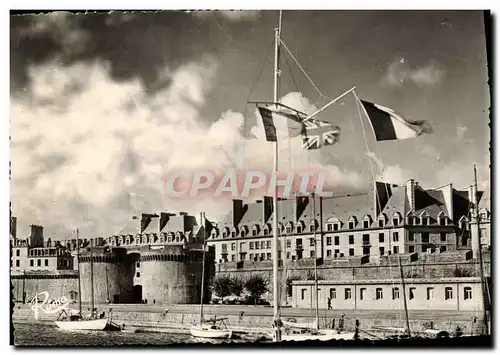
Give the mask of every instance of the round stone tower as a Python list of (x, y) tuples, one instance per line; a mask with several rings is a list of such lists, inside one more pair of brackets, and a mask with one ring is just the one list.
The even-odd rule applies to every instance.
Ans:
[[(136, 287), (141, 287), (142, 295), (142, 300), (147, 300), (148, 304), (152, 303), (177, 304), (191, 304), (200, 302), (201, 292), (203, 251), (199, 249), (184, 249), (183, 246), (164, 246), (163, 249), (140, 251), (140, 280), (136, 278)], [(209, 299), (208, 287), (210, 283), (210, 278), (213, 273), (213, 252), (207, 252), (205, 258), (205, 300)]]
[(100, 304), (109, 302), (116, 303), (128, 303), (133, 302), (133, 281), (135, 260), (131, 257), (127, 257), (127, 250), (123, 248), (94, 247), (92, 253), (92, 258), (93, 262), (91, 266), (91, 254), (89, 248), (81, 251), (80, 260), (80, 265), (82, 302), (89, 304), (92, 298), (91, 286), (93, 283), (94, 299), (94, 304)]

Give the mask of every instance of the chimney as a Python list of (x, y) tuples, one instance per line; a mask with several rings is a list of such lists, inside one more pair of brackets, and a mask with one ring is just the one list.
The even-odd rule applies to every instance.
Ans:
[(243, 202), (242, 200), (233, 199), (233, 203), (232, 216), (233, 216), (232, 221), (233, 227), (237, 227), (239, 224), (243, 216), (245, 211), (244, 207)]
[(164, 229), (171, 217), (176, 215), (174, 213), (162, 212), (160, 213), (160, 217), (159, 232), (160, 232)]
[(273, 211), (273, 200), (272, 196), (264, 196), (262, 207), (263, 213), (263, 223), (266, 223), (269, 219), (270, 218)]
[(31, 225), (30, 244), (31, 247), (43, 247), (43, 227), (41, 226), (35, 225)]
[(448, 212), (448, 215), (451, 221), (455, 220), (454, 219), (454, 213), (453, 208), (454, 210), (453, 203), (453, 184), (449, 184), (439, 189), (440, 190), (442, 191), (446, 208)]
[[(299, 217), (300, 217), (307, 206), (310, 198), (312, 202), (312, 196), (304, 196), (296, 195), (295, 199), (294, 214), (293, 218), (294, 222), (298, 221)], [(312, 217), (315, 218), (315, 216)], [(318, 210), (317, 213), (319, 212)]]
[(151, 214), (142, 213), (141, 215), (141, 219), (140, 230), (139, 234), (142, 234), (149, 224), (151, 222), (152, 216)]
[(10, 233), (15, 240), (17, 236), (17, 217), (11, 217), (10, 232)]
[[(406, 197), (408, 201), (409, 205), (409, 210), (411, 211), (415, 211), (415, 187), (416, 185), (414, 179), (411, 179), (406, 182)], [(405, 211), (408, 212), (410, 211)]]

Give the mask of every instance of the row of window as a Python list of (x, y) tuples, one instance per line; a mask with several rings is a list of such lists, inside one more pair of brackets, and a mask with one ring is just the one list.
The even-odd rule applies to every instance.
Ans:
[[(252, 236), (256, 236), (259, 234), (259, 230), (258, 226), (254, 226), (249, 234), (247, 228), (242, 229), (239, 233), (235, 230), (229, 232), (229, 228), (225, 228), (222, 232), (222, 238), (241, 236), (239, 237), (245, 237), (251, 233)], [(421, 217), (407, 216), (407, 225), (420, 225), (425, 226), (431, 224), (431, 217)], [(300, 223), (293, 229), (293, 225), (289, 224), (284, 228), (284, 232), (288, 234), (297, 233), (304, 233), (305, 229), (304, 224)], [(326, 224), (326, 232), (337, 231), (341, 230), (341, 222), (330, 222)], [(367, 217), (363, 222), (363, 229), (369, 229), (372, 223), (371, 218)], [(443, 226), (448, 225), (449, 219), (445, 216), (441, 216), (439, 219), (439, 225)], [(357, 221), (353, 220), (348, 222), (348, 230), (352, 230), (356, 229)], [(394, 227), (400, 226), (401, 222), (401, 218), (393, 218), (392, 225)], [(382, 228), (387, 225), (386, 220), (382, 218), (378, 220), (378, 227)], [(314, 222), (309, 225), (309, 232), (314, 232), (318, 228), (317, 224)], [(263, 229), (263, 234), (268, 236), (271, 232), (271, 229), (267, 224)], [(217, 235), (217, 231), (213, 231), (213, 236)], [(283, 231), (282, 227), (279, 231)]]
[[(42, 259), (30, 259), (30, 267), (35, 267), (35, 260), (37, 268), (42, 266)], [(70, 261), (65, 259), (60, 259), (59, 262), (59, 266), (65, 267), (69, 267), (70, 265)], [(49, 259), (44, 259), (44, 266), (49, 266)], [(20, 267), (20, 260), (16, 260), (16, 267)]]
[[(463, 300), (472, 300), (472, 287), (464, 287), (463, 292)], [(375, 288), (374, 299), (376, 300), (380, 300), (384, 298), (384, 292), (383, 288), (378, 287)], [(451, 300), (454, 296), (452, 287), (445, 287), (444, 298), (446, 300)], [(434, 300), (434, 287), (426, 287), (426, 300)], [(391, 294), (392, 300), (399, 299), (400, 297), (400, 287), (393, 287)], [(359, 300), (367, 300), (367, 288), (359, 288)], [(411, 300), (415, 299), (416, 287), (408, 287), (408, 299)], [(352, 288), (344, 288), (344, 301), (352, 298)], [(337, 292), (336, 288), (330, 288), (329, 293), (329, 299), (337, 299)], [(301, 299), (304, 300), (306, 296), (308, 288), (301, 288)]]

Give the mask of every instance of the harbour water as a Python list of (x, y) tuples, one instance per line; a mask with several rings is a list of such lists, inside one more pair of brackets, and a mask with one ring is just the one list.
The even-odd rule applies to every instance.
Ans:
[(56, 327), (37, 324), (24, 324), (14, 323), (14, 345), (19, 346), (93, 346), (101, 347), (123, 345), (150, 345), (157, 346), (184, 343), (198, 343), (200, 341), (186, 334), (156, 333), (125, 333), (118, 331), (112, 331), (108, 332), (102, 331), (63, 331)]

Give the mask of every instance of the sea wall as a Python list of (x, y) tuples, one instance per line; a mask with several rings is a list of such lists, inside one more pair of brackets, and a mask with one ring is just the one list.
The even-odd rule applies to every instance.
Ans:
[(78, 281), (77, 274), (73, 272), (62, 274), (55, 272), (51, 273), (32, 273), (21, 275), (14, 275), (11, 277), (12, 293), (13, 300), (21, 301), (29, 302), (34, 298), (37, 293), (48, 292), (50, 299), (58, 299), (64, 296), (67, 300), (78, 299)]

